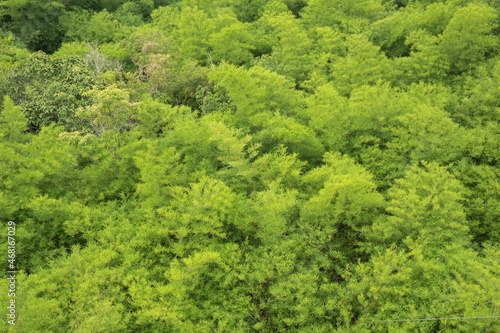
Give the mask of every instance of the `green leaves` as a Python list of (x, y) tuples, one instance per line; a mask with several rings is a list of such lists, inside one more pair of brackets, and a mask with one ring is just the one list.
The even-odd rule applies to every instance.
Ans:
[(441, 42), (439, 47), (451, 65), (451, 71), (460, 73), (468, 69), (473, 65), (484, 59), (498, 48), (498, 43), (497, 39), (492, 33), (495, 28), (495, 20), (497, 16), (491, 7), (476, 5), (472, 4), (466, 7), (458, 9), (449, 23), (441, 36)]
[(401, 125), (393, 130), (395, 138), (388, 146), (398, 151), (402, 154), (409, 153), (409, 160), (414, 163), (421, 160), (438, 162), (443, 163), (449, 163), (457, 159), (461, 154), (461, 150), (465, 144), (464, 139), (465, 131), (452, 121), (446, 113), (438, 109), (423, 105), (417, 108), (411, 113), (398, 117)]
[(286, 115), (293, 115), (299, 112), (302, 101), (302, 96), (298, 91), (294, 90), (294, 83), (290, 79), (260, 67), (253, 67), (248, 70), (223, 63), (210, 73), (210, 78), (218, 84), (224, 87), (237, 109), (235, 116), (241, 123), (246, 125), (251, 120), (252, 116), (264, 113), (272, 113), (278, 111)]
[(348, 39), (345, 44), (347, 50), (345, 57), (336, 57), (328, 69), (332, 81), (340, 93), (345, 96), (350, 94), (353, 88), (365, 85), (372, 85), (381, 80), (388, 80), (393, 74), (394, 69), (389, 60), (380, 52), (379, 48), (370, 43), (363, 35), (351, 35)]
[[(499, 298), (500, 182), (500, 91), (496, 4), (463, 1), (301, 0), (182, 0), (111, 0), (61, 1), (0, 0), (0, 95), (4, 101), (0, 117), (0, 221), (15, 221), (19, 303), (18, 331), (26, 332), (413, 332), (479, 332), (499, 330), (495, 320), (385, 321), (407, 319), (498, 315)], [(23, 47), (54, 52), (62, 41), (64, 45), (50, 56), (42, 53), (27, 55)], [(0, 293), (0, 302), (8, 302), (6, 293)], [(0, 330), (9, 330), (4, 321)]]
[(131, 126), (133, 114), (136, 113), (137, 105), (129, 101), (130, 97), (128, 92), (115, 86), (110, 86), (102, 90), (90, 90), (83, 95), (92, 99), (92, 104), (84, 108), (80, 108), (76, 113), (76, 117), (83, 120), (88, 127), (99, 137), (108, 132), (121, 133)]
[(59, 47), (63, 37), (59, 25), (59, 15), (61, 15), (64, 9), (63, 5), (57, 1), (50, 1), (40, 2), (32, 0), (17, 0), (13, 1), (0, 1), (0, 7), (1, 23), (4, 29), (20, 36), (27, 45), (30, 51), (43, 51), (49, 53), (53, 53)]
[(374, 226), (374, 236), (382, 240), (399, 243), (408, 237), (415, 239), (425, 239), (425, 243), (429, 245), (428, 251), (433, 251), (448, 244), (464, 245), (469, 242), (468, 228), (463, 207), (460, 202), (464, 200), (465, 190), (461, 183), (448, 173), (445, 168), (433, 163), (428, 164), (423, 161), (424, 168), (414, 167), (407, 172), (405, 178), (396, 181), (396, 185), (390, 189), (388, 193), (390, 200), (387, 210), (390, 214), (385, 222), (381, 222)]
[(88, 68), (83, 60), (75, 57), (60, 57), (55, 59), (41, 53), (33, 53), (28, 60), (15, 68), (2, 79), (0, 86), (0, 92), (11, 97), (14, 103), (18, 104), (28, 120), (31, 129), (38, 129), (43, 125), (48, 125), (52, 123), (57, 123), (69, 130), (77, 129), (79, 125), (73, 116), (77, 108), (88, 104), (88, 99), (84, 97), (84, 93), (99, 83)]
[(344, 31), (355, 33), (361, 32), (367, 26), (369, 22), (380, 18), (385, 14), (384, 9), (383, 2), (378, 0), (358, 0), (345, 3), (337, 0), (329, 1), (324, 1), (314, 0), (309, 2), (308, 6), (304, 9), (304, 19), (309, 25), (326, 26), (332, 26)]
[(27, 128), (27, 121), (24, 115), (23, 115), (19, 106), (15, 106), (12, 101), (8, 96), (4, 96), (3, 106), (2, 117), (0, 121), (0, 139), (7, 140), (11, 142), (22, 142), (25, 137), (26, 137), (25, 132)]
[(288, 231), (290, 227), (287, 224), (291, 210), (297, 203), (297, 191), (284, 191), (280, 189), (277, 183), (271, 183), (268, 190), (256, 193), (255, 205), (257, 222), (256, 236), (262, 240), (264, 244), (272, 244), (278, 241), (280, 237)]
[(240, 22), (235, 18), (228, 15), (228, 17), (220, 17), (217, 19), (229, 22), (224, 22), (225, 27), (224, 27), (218, 32), (211, 34), (209, 43), (214, 53), (208, 55), (214, 63), (218, 63), (222, 61), (226, 61), (229, 63), (239, 65), (249, 62), (253, 56), (251, 52), (256, 48), (253, 45), (253, 38), (249, 29), (249, 25)]
[[(43, 331), (48, 328), (56, 332), (61, 332), (69, 330), (83, 332), (94, 330), (98, 332), (115, 331), (124, 329), (129, 319), (128, 315), (124, 313), (124, 295), (121, 289), (121, 280), (124, 274), (122, 269), (117, 266), (118, 254), (114, 251), (92, 246), (84, 250), (74, 247), (72, 255), (62, 258), (58, 264), (54, 263), (48, 271), (31, 275), (23, 281), (19, 287), (24, 290), (20, 295), (25, 301), (19, 311), (20, 315), (18, 324), (21, 329), (28, 331)], [(46, 306), (51, 307), (41, 315), (41, 309)]]
[(363, 237), (359, 234), (371, 225), (377, 218), (379, 210), (383, 207), (384, 203), (383, 197), (375, 191), (376, 187), (372, 175), (361, 166), (355, 164), (353, 160), (347, 157), (336, 154), (326, 153), (325, 158), (326, 165), (312, 170), (304, 176), (303, 182), (314, 195), (306, 201), (300, 212), (301, 218), (300, 228), (305, 232), (310, 233), (310, 240), (314, 246), (330, 252), (330, 256), (340, 258), (346, 261), (354, 261), (356, 248), (361, 244)]
[(382, 204), (382, 198), (379, 194), (375, 192), (375, 185), (370, 174), (360, 166), (354, 164), (353, 160), (346, 157), (342, 157), (338, 154), (327, 154), (325, 156), (326, 166), (313, 170), (305, 176), (305, 182), (313, 184), (319, 181), (324, 181), (323, 188), (319, 190), (318, 194), (310, 199), (304, 208), (303, 214), (305, 219), (312, 222), (317, 220), (321, 224), (325, 223), (335, 225), (338, 223), (344, 223), (356, 229), (362, 226), (358, 223), (366, 222), (364, 214), (374, 209)]
[[(172, 188), (171, 199), (168, 206), (163, 206), (157, 210), (159, 225), (150, 233), (164, 238), (168, 245), (167, 247), (162, 246), (163, 251), (169, 252), (181, 257), (188, 256), (194, 249), (202, 249), (210, 244), (226, 237), (226, 218), (234, 199), (234, 195), (229, 188), (219, 181), (205, 177), (187, 189), (180, 187)], [(160, 247), (155, 250), (161, 252)]]
[(276, 15), (269, 13), (263, 15), (261, 24), (266, 24), (272, 31), (271, 35), (272, 37), (273, 52), (269, 58), (277, 62), (277, 72), (282, 75), (290, 76), (298, 82), (304, 81), (312, 67), (312, 59), (310, 53), (312, 47), (312, 43), (303, 26), (301, 21), (297, 21), (289, 11)]

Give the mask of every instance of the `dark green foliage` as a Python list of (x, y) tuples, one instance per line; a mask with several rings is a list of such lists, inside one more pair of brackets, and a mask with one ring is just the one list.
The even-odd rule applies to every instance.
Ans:
[(83, 59), (76, 57), (70, 57), (52, 58), (42, 53), (34, 53), (31, 57), (8, 73), (0, 82), (0, 94), (10, 96), (14, 103), (18, 104), (28, 120), (30, 126), (33, 130), (37, 130), (43, 125), (48, 125), (52, 123), (58, 123), (70, 130), (79, 128), (79, 124), (74, 115), (77, 108), (85, 105), (88, 100), (84, 95), (86, 91), (99, 84), (98, 80), (93, 75)]
[(57, 50), (63, 40), (64, 32), (59, 23), (59, 18), (64, 10), (64, 6), (60, 3), (55, 1), (18, 0), (12, 1), (0, 1), (0, 21), (2, 28), (13, 33), (21, 39), (27, 46), (30, 51), (43, 51), (48, 53), (52, 53)]

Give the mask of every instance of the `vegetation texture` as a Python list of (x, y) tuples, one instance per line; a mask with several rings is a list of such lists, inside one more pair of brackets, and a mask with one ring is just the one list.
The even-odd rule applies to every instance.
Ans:
[[(4, 0), (0, 4), (0, 220), (4, 227), (0, 245), (7, 268), (7, 220), (16, 222), (17, 312), (16, 326), (0, 320), (1, 332), (304, 332), (500, 332), (500, 318), (421, 321), (386, 321), (408, 319), (500, 316), (500, 2), (492, 0), (179, 0), (53, 0)], [(1, 279), (0, 303), (5, 313), (8, 302), (9, 280)]]

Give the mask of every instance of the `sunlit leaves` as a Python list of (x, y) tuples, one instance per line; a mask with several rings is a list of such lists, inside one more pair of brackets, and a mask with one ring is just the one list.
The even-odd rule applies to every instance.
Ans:
[(440, 48), (451, 64), (451, 70), (455, 72), (461, 72), (467, 70), (472, 65), (484, 59), (490, 54), (496, 50), (498, 46), (497, 38), (492, 34), (495, 24), (496, 15), (493, 9), (489, 7), (476, 5), (468, 5), (470, 6), (458, 9), (441, 36)]
[(23, 141), (27, 127), (27, 122), (26, 117), (22, 114), (20, 106), (15, 106), (12, 101), (8, 96), (5, 96), (3, 103), (3, 110), (1, 114), (0, 123), (0, 138), (7, 141), (16, 142)]
[(469, 238), (468, 234), (469, 228), (466, 222), (465, 213), (461, 203), (464, 199), (465, 190), (462, 184), (451, 175), (446, 169), (433, 163), (429, 164), (425, 163), (423, 168), (419, 167), (413, 167), (404, 178), (397, 181), (395, 186), (388, 192), (390, 200), (387, 210), (391, 215), (387, 217), (387, 221), (378, 223), (374, 229), (374, 237), (393, 242), (400, 242), (408, 237), (415, 239), (424, 239), (429, 246), (426, 251), (432, 252), (448, 243), (461, 244), (466, 244)]

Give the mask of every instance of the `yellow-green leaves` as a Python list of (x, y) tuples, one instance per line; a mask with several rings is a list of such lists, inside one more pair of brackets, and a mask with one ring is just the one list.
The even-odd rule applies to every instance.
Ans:
[[(253, 56), (251, 52), (256, 48), (252, 45), (253, 39), (248, 24), (241, 23), (236, 18), (229, 16), (224, 23), (225, 26), (219, 31), (210, 35), (209, 39), (209, 43), (213, 51), (206, 56), (214, 63), (218, 63), (222, 61), (226, 61), (229, 63), (239, 65), (249, 62)], [(222, 20), (222, 17), (218, 18)]]
[(204, 176), (199, 182), (191, 184), (189, 189), (178, 187), (172, 189), (172, 199), (168, 205), (158, 209), (157, 213), (160, 225), (151, 230), (151, 233), (160, 235), (165, 238), (167, 246), (164, 251), (173, 253), (177, 256), (183, 257), (195, 249), (200, 249), (207, 245), (218, 241), (226, 237), (227, 220), (227, 216), (235, 198), (235, 196), (228, 187), (221, 182)]
[(384, 9), (383, 1), (377, 0), (359, 0), (344, 2), (337, 0), (324, 1), (318, 0), (312, 0), (304, 10), (304, 19), (309, 26), (331, 26), (343, 31), (354, 33), (358, 33), (364, 30), (369, 23), (384, 16)]
[(3, 110), (0, 115), (0, 139), (7, 140), (13, 142), (17, 142), (22, 141), (26, 137), (25, 132), (27, 128), (27, 122), (26, 118), (21, 111), (21, 109), (19, 106), (15, 106), (12, 101), (8, 96), (4, 96), (3, 106)]
[(399, 243), (408, 237), (418, 239), (428, 245), (427, 251), (433, 251), (449, 243), (465, 245), (469, 238), (468, 233), (469, 229), (466, 222), (464, 210), (461, 203), (464, 198), (465, 190), (462, 184), (451, 175), (445, 168), (433, 163), (424, 163), (423, 167), (412, 167), (403, 179), (396, 181), (396, 185), (390, 189), (388, 194), (390, 199), (387, 210), (391, 215), (387, 217), (387, 221), (377, 223), (374, 227), (373, 237), (386, 241)]
[(294, 90), (295, 85), (291, 79), (275, 73), (261, 67), (253, 67), (248, 70), (230, 65), (226, 64), (222, 64), (213, 70), (210, 74), (210, 78), (216, 83), (224, 87), (227, 91), (229, 96), (233, 101), (237, 108), (236, 115), (243, 124), (251, 121), (251, 117), (260, 113), (272, 113), (279, 111), (287, 115), (297, 114), (303, 101), (302, 96), (298, 91)]
[(279, 241), (282, 235), (287, 232), (290, 228), (288, 224), (292, 210), (297, 203), (297, 191), (284, 191), (280, 189), (278, 183), (271, 183), (266, 191), (256, 193), (255, 205), (256, 215), (255, 217), (257, 225), (256, 236), (263, 240), (264, 244), (272, 244)]
[(394, 140), (388, 144), (389, 147), (396, 150), (401, 154), (407, 154), (410, 161), (414, 163), (421, 160), (448, 163), (457, 159), (461, 155), (461, 150), (465, 144), (464, 139), (465, 131), (450, 119), (446, 113), (439, 109), (430, 107), (425, 104), (416, 108), (411, 112), (397, 118), (401, 125), (393, 129)]
[(301, 214), (304, 220), (310, 223), (315, 224), (328, 230), (333, 231), (341, 224), (345, 224), (358, 231), (364, 225), (368, 225), (375, 214), (377, 208), (381, 206), (383, 202), (382, 196), (375, 191), (376, 187), (371, 175), (361, 166), (355, 164), (353, 160), (339, 154), (333, 154), (327, 153), (325, 156), (326, 165), (317, 169), (313, 169), (310, 173), (306, 175), (304, 180), (306, 183), (324, 182), (322, 187), (317, 194), (310, 199), (304, 207)]
[(459, 73), (468, 69), (473, 65), (482, 60), (490, 53), (498, 48), (498, 38), (492, 33), (496, 26), (495, 21), (497, 17), (493, 8), (482, 5), (469, 4), (469, 6), (458, 9), (441, 36), (440, 49), (451, 64), (451, 71)]
[(121, 133), (131, 125), (131, 121), (136, 108), (136, 104), (129, 101), (130, 97), (128, 92), (115, 86), (110, 86), (102, 90), (91, 90), (84, 95), (91, 97), (93, 104), (79, 109), (76, 115), (79, 118), (87, 122), (88, 126), (97, 136), (101, 136), (107, 132)]
[(381, 53), (379, 48), (371, 43), (363, 35), (352, 35), (347, 40), (345, 44), (347, 51), (345, 57), (335, 57), (329, 69), (331, 80), (335, 86), (342, 95), (349, 95), (354, 88), (366, 85), (372, 85), (376, 83), (380, 80), (384, 81), (390, 79), (394, 72), (394, 68), (386, 57)]
[[(79, 332), (101, 332), (118, 331), (125, 328), (130, 316), (126, 314), (123, 303), (124, 295), (121, 283), (123, 276), (123, 269), (117, 266), (118, 252), (92, 245), (84, 250), (74, 246), (71, 255), (61, 257), (57, 263), (53, 263), (48, 269), (31, 275), (23, 281), (21, 288), (25, 290), (20, 296), (24, 301), (18, 312), (23, 314), (19, 319), (19, 328), (23, 330), (43, 332), (49, 329), (54, 332), (72, 331)], [(48, 317), (53, 321), (47, 321)], [(42, 315), (42, 308), (45, 308)]]

